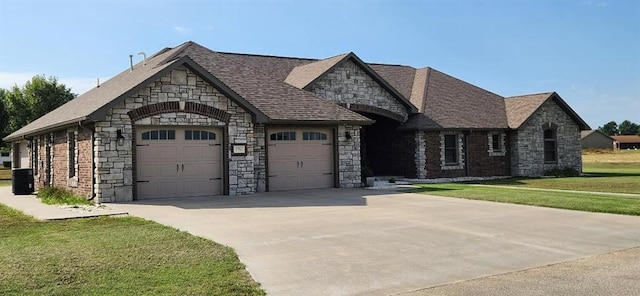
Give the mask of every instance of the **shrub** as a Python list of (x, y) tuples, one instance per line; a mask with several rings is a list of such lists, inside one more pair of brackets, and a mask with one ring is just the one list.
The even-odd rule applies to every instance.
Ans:
[(563, 168), (557, 168), (549, 170), (544, 173), (545, 176), (566, 177), (575, 177), (580, 176), (580, 172), (575, 169), (567, 167)]
[(396, 183), (396, 179), (393, 177), (391, 177), (388, 182), (391, 183)]
[(38, 191), (37, 196), (41, 199), (43, 203), (48, 204), (65, 204), (69, 205), (88, 204), (92, 203), (84, 197), (79, 195), (76, 195), (65, 189), (54, 187), (46, 187)]

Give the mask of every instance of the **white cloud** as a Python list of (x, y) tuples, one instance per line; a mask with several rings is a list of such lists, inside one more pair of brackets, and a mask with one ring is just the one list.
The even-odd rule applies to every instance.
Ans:
[(178, 26), (174, 26), (173, 29), (175, 31), (178, 33), (183, 34), (188, 33), (186, 32), (190, 31), (189, 29), (184, 27)]
[[(64, 77), (58, 77), (58, 81), (63, 84), (72, 90), (70, 91), (79, 95), (84, 93), (93, 88), (97, 86), (97, 78)], [(22, 73), (0, 72), (0, 88), (9, 89), (15, 85), (22, 87), (26, 82), (30, 80), (35, 76), (42, 74), (32, 73)], [(100, 83), (102, 83), (109, 78), (100, 77)]]

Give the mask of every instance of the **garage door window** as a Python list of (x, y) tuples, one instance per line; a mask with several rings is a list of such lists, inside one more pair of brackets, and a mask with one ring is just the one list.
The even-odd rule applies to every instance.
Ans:
[(212, 132), (197, 130), (185, 130), (185, 140), (216, 140), (216, 133)]
[(303, 132), (303, 140), (306, 141), (325, 140), (327, 140), (327, 135), (326, 133), (316, 132)]
[(296, 139), (296, 132), (294, 131), (289, 131), (285, 132), (280, 132), (272, 133), (270, 136), (270, 140), (275, 141), (295, 141)]
[(154, 131), (150, 131), (144, 132), (142, 134), (142, 140), (175, 140), (175, 130), (152, 130)]

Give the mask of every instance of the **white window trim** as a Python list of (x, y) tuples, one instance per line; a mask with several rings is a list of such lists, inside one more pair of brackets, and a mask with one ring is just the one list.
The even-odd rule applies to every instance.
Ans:
[[(440, 150), (441, 170), (455, 170), (464, 169), (465, 164), (464, 161), (465, 157), (464, 152), (464, 136), (462, 133), (454, 132), (440, 132)], [(456, 135), (458, 152), (458, 162), (455, 164), (450, 164), (446, 163), (445, 156), (445, 135)]]
[[(505, 141), (505, 133), (495, 132), (489, 132), (488, 135), (488, 150), (489, 156), (505, 156), (506, 154)], [(500, 149), (494, 150), (493, 143), (493, 136), (495, 135), (499, 135)]]

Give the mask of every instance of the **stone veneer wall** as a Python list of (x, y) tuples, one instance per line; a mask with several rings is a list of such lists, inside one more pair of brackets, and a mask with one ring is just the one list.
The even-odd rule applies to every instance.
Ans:
[[(362, 187), (361, 174), (360, 140), (360, 126), (342, 125), (338, 125), (338, 141), (337, 145), (338, 151), (338, 169), (339, 187), (344, 188), (357, 188)], [(351, 140), (345, 137), (345, 132), (349, 132), (351, 136)]]
[(406, 121), (408, 114), (406, 107), (400, 103), (389, 93), (370, 77), (351, 60), (347, 60), (314, 82), (309, 88), (311, 92), (320, 97), (339, 103), (359, 104), (376, 107), (397, 114)]
[[(186, 67), (179, 67), (152, 83), (124, 101), (114, 106), (108, 113), (105, 121), (95, 123), (95, 153), (97, 184), (96, 193), (97, 201), (102, 202), (128, 201), (133, 199), (135, 166), (134, 159), (134, 149), (135, 125), (192, 126), (227, 126), (227, 145), (236, 143), (247, 144), (247, 156), (231, 156), (231, 149), (227, 149), (229, 184), (229, 195), (249, 194), (257, 191), (259, 184), (264, 184), (264, 180), (257, 182), (257, 176), (266, 177), (264, 151), (264, 127), (254, 127), (251, 115), (235, 103), (230, 100)], [(228, 124), (206, 116), (191, 113), (179, 112), (163, 113), (140, 119), (133, 123), (127, 112), (147, 105), (172, 101), (191, 102), (207, 105), (225, 111), (231, 115)], [(120, 128), (125, 138), (124, 145), (118, 146), (116, 140), (116, 132)]]
[[(533, 114), (525, 124), (512, 134), (511, 147), (511, 173), (515, 176), (542, 176), (548, 169), (569, 167), (581, 171), (582, 167), (581, 150), (580, 131), (579, 127), (568, 114), (567, 114), (556, 104), (554, 100), (548, 100)], [(551, 163), (545, 163), (544, 158), (544, 144), (543, 125), (554, 124), (557, 126), (556, 136), (557, 156), (557, 162)]]
[(424, 131), (415, 131), (415, 142), (416, 144), (414, 156), (416, 172), (416, 178), (420, 179), (424, 179), (427, 177), (426, 162), (426, 139)]

